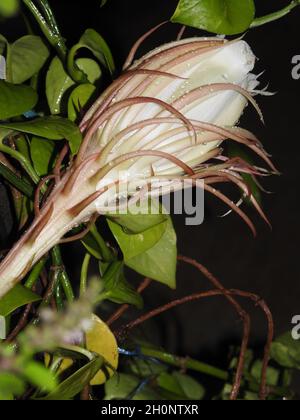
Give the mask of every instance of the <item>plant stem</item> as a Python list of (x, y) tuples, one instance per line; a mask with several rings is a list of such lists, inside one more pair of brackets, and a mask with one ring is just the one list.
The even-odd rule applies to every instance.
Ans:
[(84, 72), (80, 70), (75, 61), (76, 54), (79, 48), (78, 45), (74, 45), (70, 50), (68, 54), (67, 61), (67, 69), (69, 74), (74, 81), (78, 83), (87, 83), (88, 81), (87, 77)]
[(20, 178), (4, 164), (0, 162), (0, 175), (5, 179), (14, 187), (23, 194), (29, 198), (32, 198), (34, 193), (34, 188), (28, 183)]
[(80, 284), (80, 296), (81, 296), (86, 292), (87, 284), (87, 279), (89, 266), (91, 258), (91, 255), (88, 253), (87, 252), (84, 258), (81, 271)]
[(95, 355), (93, 353), (82, 347), (73, 345), (65, 345), (65, 344), (60, 348), (63, 349), (68, 350), (72, 352), (79, 353), (90, 361), (92, 361), (95, 357)]
[(54, 267), (58, 267), (60, 271), (59, 274), (59, 280), (62, 286), (68, 302), (73, 302), (75, 298), (75, 297), (71, 283), (64, 266), (61, 254), (60, 247), (56, 246), (52, 249), (51, 253), (52, 257), (52, 262), (54, 266)]
[[(175, 355), (158, 350), (145, 347), (141, 347), (140, 351), (142, 355), (154, 358), (163, 362), (169, 365), (174, 366), (180, 368), (186, 368), (190, 370), (196, 371), (223, 381), (226, 382), (230, 382), (230, 373), (224, 370), (219, 369), (214, 366), (204, 363), (194, 359), (186, 358), (182, 358)], [(259, 392), (260, 386), (252, 376), (248, 372), (244, 372), (244, 379), (241, 384), (243, 385), (248, 381), (248, 386), (250, 391)], [(283, 397), (287, 395), (287, 389), (280, 387), (271, 387), (270, 392), (274, 395)]]
[[(57, 50), (57, 52), (61, 59), (65, 60), (67, 51), (64, 40), (61, 35), (53, 31), (53, 29), (49, 27), (47, 21), (43, 16), (35, 5), (32, 0), (23, 0), (24, 3), (28, 8), (35, 18), (41, 29), (44, 35), (52, 46)], [(49, 13), (47, 13), (47, 18), (49, 18)]]
[(146, 356), (152, 357), (172, 366), (178, 367), (180, 368), (184, 367), (216, 378), (225, 381), (229, 381), (230, 377), (229, 373), (223, 370), (217, 368), (208, 364), (203, 363), (193, 359), (185, 358), (181, 358), (166, 352), (148, 348), (144, 347), (141, 347), (141, 353)]
[(90, 232), (98, 244), (101, 251), (102, 257), (105, 262), (109, 262), (113, 260), (114, 258), (113, 254), (109, 247), (107, 245), (102, 237), (99, 233), (95, 224), (93, 224), (90, 229)]
[(63, 289), (61, 283), (59, 283), (56, 288), (55, 295), (56, 303), (58, 311), (59, 311), (63, 310), (64, 306), (63, 295)]
[(56, 19), (48, 2), (48, 0), (37, 0), (40, 7), (43, 10), (45, 18), (48, 24), (53, 32), (60, 36), (60, 32)]
[(40, 179), (30, 162), (24, 155), (8, 146), (7, 146), (0, 142), (0, 151), (7, 154), (13, 158), (17, 160), (27, 173), (35, 184), (38, 184)]
[[(44, 308), (48, 306), (50, 303), (55, 293), (57, 286), (58, 285), (60, 281), (60, 276), (61, 270), (62, 269), (58, 268), (54, 270), (53, 270), (51, 274), (50, 282), (49, 283), (48, 288), (45, 294), (42, 302), (40, 305), (39, 310)], [(39, 318), (36, 318), (33, 322), (34, 324), (38, 322), (39, 322)]]
[(30, 289), (34, 288), (33, 287), (36, 283), (46, 263), (47, 259), (47, 257), (44, 257), (35, 265), (30, 274), (25, 284), (25, 287)]
[(283, 17), (293, 10), (296, 7), (300, 5), (300, 0), (293, 0), (291, 3), (284, 8), (280, 10), (264, 16), (256, 18), (252, 23), (250, 27), (252, 28), (260, 26), (274, 21), (279, 19)]

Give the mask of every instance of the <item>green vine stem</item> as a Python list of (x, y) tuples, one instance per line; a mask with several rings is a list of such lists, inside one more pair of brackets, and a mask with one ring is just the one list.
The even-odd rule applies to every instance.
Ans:
[(24, 155), (8, 146), (4, 145), (1, 141), (0, 144), (0, 151), (7, 154), (13, 158), (17, 160), (27, 173), (35, 184), (39, 183), (40, 179), (36, 172), (31, 163)]
[(107, 245), (103, 238), (102, 237), (99, 233), (95, 224), (93, 224), (90, 229), (90, 232), (100, 248), (102, 257), (105, 262), (110, 262), (114, 260), (114, 256), (111, 250)]
[(223, 381), (229, 381), (229, 372), (219, 369), (215, 367), (190, 358), (181, 358), (177, 356), (155, 349), (141, 347), (140, 352), (141, 351), (142, 355), (157, 359), (169, 365), (177, 367), (182, 368), (182, 367), (208, 375), (214, 377)]
[(88, 271), (91, 258), (91, 255), (88, 253), (87, 252), (84, 258), (81, 270), (80, 285), (80, 296), (82, 296), (86, 291), (87, 285)]
[(258, 27), (267, 23), (269, 23), (279, 19), (283, 17), (289, 13), (295, 8), (300, 5), (300, 0), (293, 0), (291, 3), (284, 8), (280, 10), (264, 16), (256, 18), (252, 23), (250, 27), (252, 28), (257, 27)]
[(34, 193), (34, 189), (30, 184), (23, 180), (7, 167), (7, 166), (0, 162), (0, 174), (5, 180), (28, 198), (32, 198)]
[[(63, 40), (62, 36), (53, 29), (56, 24), (52, 19), (50, 28), (47, 21), (33, 2), (32, 0), (23, 0), (24, 3), (28, 8), (33, 15), (40, 27), (44, 35), (48, 41), (56, 50), (61, 59), (65, 60), (66, 56), (67, 50), (64, 39)], [(50, 19), (48, 11), (47, 13), (47, 19)], [(44, 11), (46, 7), (44, 3)]]
[[(231, 378), (230, 372), (220, 369), (216, 367), (199, 361), (191, 358), (184, 358), (162, 351), (155, 349), (145, 347), (141, 347), (140, 351), (142, 355), (156, 359), (171, 366), (182, 368), (195, 371), (204, 374), (226, 382), (230, 382)], [(244, 384), (246, 380), (248, 383), (247, 385), (249, 390), (253, 392), (258, 392), (260, 387), (260, 386), (252, 375), (246, 372), (245, 371), (244, 376), (245, 379), (241, 383)], [(283, 397), (287, 396), (288, 392), (287, 388), (279, 387), (270, 387), (270, 392), (274, 395)]]
[(60, 31), (55, 17), (49, 4), (48, 0), (37, 0), (38, 3), (40, 7), (43, 11), (45, 18), (52, 31), (55, 33), (59, 36), (60, 36)]
[(60, 248), (59, 246), (55, 246), (51, 251), (52, 261), (53, 266), (59, 270), (59, 282), (62, 286), (66, 297), (68, 302), (73, 302), (75, 298), (75, 297), (71, 283), (64, 266), (61, 254)]
[(47, 261), (47, 257), (44, 257), (36, 264), (29, 275), (25, 285), (26, 288), (32, 289), (36, 283)]

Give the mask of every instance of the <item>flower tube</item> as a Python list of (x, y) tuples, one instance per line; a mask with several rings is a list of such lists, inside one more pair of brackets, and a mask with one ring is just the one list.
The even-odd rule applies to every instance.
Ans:
[[(36, 262), (76, 226), (86, 223), (96, 214), (106, 214), (112, 203), (121, 197), (123, 202), (133, 198), (137, 193), (139, 184), (152, 179), (173, 182), (175, 178), (195, 180), (205, 179), (204, 188), (218, 196), (242, 217), (254, 232), (254, 226), (240, 208), (210, 185), (219, 182), (233, 182), (250, 198), (261, 215), (266, 218), (240, 175), (244, 172), (260, 176), (267, 172), (256, 167), (252, 167), (241, 159), (230, 159), (222, 154), (221, 143), (227, 139), (246, 145), (268, 163), (271, 169), (276, 170), (256, 137), (249, 131), (236, 127), (247, 103), (252, 103), (262, 119), (262, 114), (251, 93), (258, 87), (257, 77), (252, 73), (255, 63), (255, 58), (248, 44), (240, 39), (232, 41), (216, 38), (192, 38), (170, 43), (154, 50), (132, 64), (132, 59), (141, 40), (134, 46), (125, 65), (126, 69), (101, 96), (87, 113), (80, 125), (84, 138), (77, 157), (62, 177), (56, 178), (55, 186), (42, 209), (36, 208), (36, 217), (32, 225), (7, 256), (0, 266), (0, 298), (20, 281)], [(150, 191), (150, 195), (155, 195), (158, 191)], [(126, 190), (121, 186), (126, 183)]]

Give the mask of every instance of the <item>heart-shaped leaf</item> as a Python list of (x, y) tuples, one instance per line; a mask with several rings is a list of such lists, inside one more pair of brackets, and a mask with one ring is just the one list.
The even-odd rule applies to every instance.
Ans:
[(11, 46), (11, 57), (12, 79), (13, 83), (20, 84), (24, 82), (40, 71), (45, 63), (49, 56), (49, 51), (43, 40), (38, 36), (31, 35), (27, 35), (19, 39), (13, 44)]
[(126, 263), (132, 259), (144, 253), (150, 249), (155, 246), (162, 237), (166, 230), (167, 226), (167, 222), (162, 223), (147, 230), (141, 233), (136, 234), (132, 234), (125, 232), (123, 228), (118, 224), (112, 221), (108, 221), (109, 226), (119, 245), (124, 255), (124, 259)]
[(142, 275), (167, 285), (172, 288), (176, 288), (176, 271), (177, 257), (176, 236), (171, 219), (169, 217), (168, 220), (141, 233), (137, 234), (129, 234), (124, 231), (121, 226), (111, 221), (108, 222), (111, 229), (123, 253), (125, 264)]
[(176, 289), (176, 275), (177, 257), (176, 234), (171, 219), (166, 222), (166, 229), (160, 240), (152, 247), (145, 252), (125, 261), (126, 265), (144, 276), (160, 282), (167, 285), (171, 288)]
[(241, 33), (248, 29), (255, 17), (255, 5), (253, 0), (180, 0), (176, 10), (171, 20), (181, 24), (194, 27), (218, 34), (232, 35)]
[(4, 120), (21, 115), (27, 111), (31, 109), (36, 105), (38, 98), (36, 91), (31, 88), (31, 87), (23, 85), (19, 85), (19, 86), (0, 80), (0, 120)]

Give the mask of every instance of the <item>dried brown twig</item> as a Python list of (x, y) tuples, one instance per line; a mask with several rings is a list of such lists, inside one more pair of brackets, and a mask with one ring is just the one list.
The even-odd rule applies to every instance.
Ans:
[[(173, 308), (189, 302), (198, 300), (203, 298), (223, 295), (230, 303), (238, 313), (243, 322), (243, 336), (238, 365), (231, 394), (231, 400), (236, 400), (238, 396), (242, 381), (244, 371), (245, 359), (250, 333), (250, 317), (236, 300), (234, 296), (244, 297), (250, 299), (263, 310), (267, 318), (268, 324), (268, 336), (264, 354), (261, 383), (259, 395), (262, 400), (266, 398), (268, 393), (266, 380), (266, 376), (269, 360), (270, 349), (274, 333), (274, 325), (271, 312), (266, 303), (258, 296), (252, 293), (238, 290), (229, 290), (225, 289), (218, 279), (201, 264), (190, 258), (183, 256), (179, 256), (178, 260), (193, 266), (199, 270), (214, 286), (217, 290), (193, 294), (170, 302), (143, 315), (121, 327), (116, 332), (116, 336), (121, 340), (128, 334), (130, 330), (145, 322), (151, 318), (156, 316)], [(108, 321), (109, 326), (122, 316), (129, 307), (129, 305), (124, 305), (112, 315)], [(141, 293), (150, 283), (150, 279), (145, 279), (137, 291)]]

